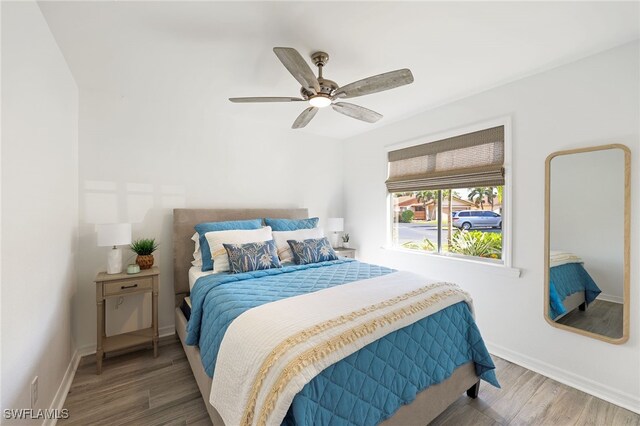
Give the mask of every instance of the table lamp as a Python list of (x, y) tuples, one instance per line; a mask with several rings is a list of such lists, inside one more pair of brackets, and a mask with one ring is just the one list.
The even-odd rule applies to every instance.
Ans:
[(131, 224), (127, 223), (123, 223), (119, 224), (102, 224), (97, 226), (97, 245), (103, 247), (108, 246), (112, 246), (112, 250), (109, 251), (108, 258), (107, 274), (117, 274), (122, 272), (122, 250), (116, 246), (123, 245), (127, 245), (131, 243)]
[(344, 218), (328, 218), (326, 228), (328, 232), (332, 232), (331, 239), (331, 244), (334, 248), (338, 247), (339, 233), (344, 230)]

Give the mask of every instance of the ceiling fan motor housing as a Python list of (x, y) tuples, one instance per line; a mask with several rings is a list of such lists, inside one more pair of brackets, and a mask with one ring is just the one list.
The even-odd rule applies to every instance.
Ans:
[[(333, 92), (339, 88), (338, 84), (334, 81), (322, 78), (318, 78), (318, 82), (320, 86), (320, 92), (317, 94), (327, 96), (332, 96)], [(304, 99), (308, 99), (314, 95), (314, 93), (308, 90), (304, 87), (301, 87), (300, 92)]]
[[(318, 51), (312, 54), (311, 58), (313, 62), (319, 69), (317, 80), (320, 86), (320, 92), (317, 94), (321, 96), (331, 97), (334, 91), (338, 89), (339, 87), (337, 83), (331, 80), (326, 79), (322, 77), (322, 69), (329, 59), (329, 55), (325, 52)], [(307, 100), (315, 95), (315, 94), (302, 86), (300, 92), (303, 98)]]

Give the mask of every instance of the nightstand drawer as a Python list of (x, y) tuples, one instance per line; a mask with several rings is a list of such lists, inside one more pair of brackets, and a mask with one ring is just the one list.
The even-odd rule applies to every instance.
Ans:
[(125, 294), (131, 292), (137, 292), (152, 289), (153, 277), (141, 277), (138, 279), (129, 279), (110, 282), (105, 282), (103, 286), (103, 293), (105, 297), (114, 295)]
[(338, 256), (343, 257), (355, 259), (355, 255), (356, 251), (355, 249), (349, 248), (340, 247), (338, 248), (334, 248), (335, 251)]

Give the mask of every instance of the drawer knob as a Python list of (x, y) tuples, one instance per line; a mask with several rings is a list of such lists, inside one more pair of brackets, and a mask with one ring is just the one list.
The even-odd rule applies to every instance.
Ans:
[(134, 285), (125, 286), (121, 286), (121, 290), (134, 288), (138, 287), (138, 284), (132, 284)]

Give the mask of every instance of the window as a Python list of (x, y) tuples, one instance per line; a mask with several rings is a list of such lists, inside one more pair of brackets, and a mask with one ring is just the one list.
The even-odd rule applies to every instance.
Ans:
[(460, 256), (501, 263), (503, 259), (503, 232), (502, 221), (504, 185), (504, 126), (492, 128), (389, 152), (389, 175), (386, 184), (391, 197), (392, 221), (392, 245), (400, 248), (454, 256)]

